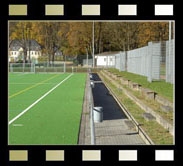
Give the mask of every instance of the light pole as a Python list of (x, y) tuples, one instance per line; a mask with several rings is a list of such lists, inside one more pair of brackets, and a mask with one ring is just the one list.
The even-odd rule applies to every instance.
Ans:
[(93, 69), (95, 67), (95, 63), (94, 50), (94, 20), (93, 23), (93, 29), (92, 27), (93, 33)]
[(88, 51), (86, 47), (86, 55), (87, 55), (86, 59), (87, 69), (88, 67)]
[[(169, 69), (168, 74), (168, 76), (169, 74), (168, 79), (170, 79), (170, 74), (171, 76), (170, 72), (171, 74), (171, 64), (170, 66), (171, 58), (171, 21), (169, 21), (169, 62), (168, 66), (169, 64)], [(169, 81), (170, 81), (171, 80), (169, 80)]]
[(29, 58), (29, 63), (31, 63), (31, 58), (30, 51), (31, 53), (30, 49), (30, 45), (31, 43), (30, 39), (31, 41), (30, 34), (30, 27), (28, 27), (28, 53), (29, 57), (28, 60)]

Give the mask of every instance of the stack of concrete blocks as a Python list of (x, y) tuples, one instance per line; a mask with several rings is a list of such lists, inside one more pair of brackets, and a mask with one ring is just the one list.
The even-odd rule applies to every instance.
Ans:
[(105, 75), (106, 74), (115, 81), (115, 80), (119, 80), (122, 86), (123, 85), (124, 85), (132, 89), (133, 90), (134, 90), (138, 91), (142, 93), (142, 96), (143, 94), (145, 98), (154, 100), (161, 104), (165, 106), (169, 106), (167, 108), (169, 111), (171, 107), (171, 110), (173, 110), (173, 103), (172, 103), (166, 99), (160, 96), (155, 92), (147, 88), (142, 87), (140, 84), (136, 83), (133, 82), (129, 80), (118, 75), (114, 75), (113, 73), (108, 71), (104, 71)]
[[(146, 113), (142, 114), (142, 116), (148, 121), (155, 120), (171, 133), (173, 136), (174, 134), (174, 129), (173, 125), (166, 120), (158, 114), (151, 108), (149, 107), (138, 99), (132, 99), (134, 100), (138, 100), (140, 107), (145, 110)], [(156, 96), (156, 93), (153, 91), (152, 91), (149, 89), (141, 87), (140, 89), (142, 93), (143, 94), (148, 98), (154, 100)], [(103, 72), (105, 73), (104, 76), (108, 78), (116, 87), (119, 87), (119, 83), (116, 82), (113, 78), (108, 75), (108, 72)], [(167, 113), (173, 110), (173, 108), (167, 105), (162, 104), (164, 105), (161, 108), (162, 111)], [(122, 85), (126, 85), (124, 83), (129, 87), (130, 83), (132, 85), (134, 84), (129, 80), (122, 78), (120, 78), (121, 82)], [(132, 97), (135, 98), (137, 97)]]

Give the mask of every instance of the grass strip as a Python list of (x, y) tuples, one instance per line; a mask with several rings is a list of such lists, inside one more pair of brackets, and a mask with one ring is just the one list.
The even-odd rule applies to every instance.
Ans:
[(167, 99), (172, 102), (173, 102), (173, 84), (168, 83), (163, 80), (158, 81), (154, 81), (151, 83), (147, 81), (147, 77), (131, 73), (125, 71), (121, 72), (116, 69), (112, 68), (109, 68), (111, 69), (107, 69), (111, 72), (119, 75), (123, 77), (141, 85), (145, 88), (151, 89), (151, 90), (155, 91), (159, 95)]
[(104, 77), (102, 76), (105, 82), (112, 90), (115, 93), (119, 99), (121, 103), (123, 103), (128, 110), (136, 120), (141, 126), (143, 129), (145, 131), (155, 144), (160, 145), (166, 144), (167, 145), (172, 145), (173, 143), (173, 136), (170, 134), (169, 134), (168, 130), (165, 129), (155, 121), (149, 121), (149, 122), (145, 120), (142, 116), (143, 112), (144, 113), (146, 112), (144, 111), (140, 108), (120, 90), (117, 88), (110, 82)]
[(129, 91), (136, 97), (140, 100), (146, 105), (151, 108), (156, 112), (170, 123), (173, 125), (173, 110), (168, 112), (163, 112), (160, 107), (163, 106), (157, 102), (154, 101), (146, 98), (139, 92), (138, 91), (134, 91), (128, 87), (124, 85), (123, 87)]

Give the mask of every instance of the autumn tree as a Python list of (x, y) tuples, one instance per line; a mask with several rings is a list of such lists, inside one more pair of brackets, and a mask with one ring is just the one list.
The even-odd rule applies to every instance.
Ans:
[[(92, 56), (92, 34), (93, 22), (34, 22), (29, 21), (25, 22), (10, 22), (9, 27), (9, 37), (10, 41), (16, 39), (22, 40), (22, 47), (24, 51), (24, 61), (30, 60), (30, 57), (27, 57), (27, 52), (26, 41), (31, 39), (32, 40), (36, 40), (42, 47), (42, 56), (48, 59), (49, 62), (55, 62), (55, 52), (58, 50), (62, 51), (65, 60), (65, 56), (72, 56), (87, 55)], [(169, 25), (168, 22), (122, 22), (95, 22), (95, 39), (94, 44), (95, 50), (95, 54), (107, 51), (125, 51), (134, 49), (145, 46), (147, 45), (149, 41), (163, 41), (168, 40), (168, 29)]]

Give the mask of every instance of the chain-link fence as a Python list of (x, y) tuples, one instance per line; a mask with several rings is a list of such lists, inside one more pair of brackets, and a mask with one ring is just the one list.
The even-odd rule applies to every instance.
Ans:
[(35, 72), (35, 64), (31, 63), (9, 63), (9, 72), (13, 72), (11, 73), (16, 72)]
[(31, 73), (66, 73), (64, 72), (71, 73), (87, 73), (89, 68), (91, 71), (92, 72), (97, 72), (103, 69), (104, 68), (98, 67), (96, 67), (94, 68), (90, 66), (86, 67), (87, 66), (79, 66), (73, 65), (73, 63), (62, 62), (56, 63), (40, 62), (42, 63), (35, 63), (37, 64), (31, 63), (9, 63), (9, 72), (14, 73), (20, 72)]
[(83, 59), (83, 66), (86, 67), (84, 66), (88, 67), (92, 67), (93, 65), (93, 59)]
[[(66, 72), (66, 63), (62, 62), (64, 63), (55, 64), (57, 63), (51, 63), (44, 62), (40, 63), (36, 63), (38, 64), (32, 63), (9, 63), (9, 72), (15, 73), (16, 72), (25, 72), (36, 73), (53, 72)], [(72, 72), (72, 69), (71, 70)]]

